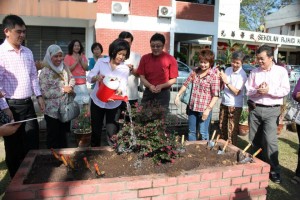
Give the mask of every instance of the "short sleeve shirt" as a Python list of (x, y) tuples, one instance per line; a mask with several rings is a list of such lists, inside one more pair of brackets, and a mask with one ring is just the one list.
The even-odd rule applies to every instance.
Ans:
[(149, 83), (156, 86), (156, 85), (163, 84), (170, 80), (170, 79), (177, 78), (178, 76), (178, 68), (176, 59), (172, 56), (165, 52), (161, 52), (163, 53), (158, 56), (155, 56), (150, 53), (143, 56), (142, 56), (137, 72), (139, 75), (143, 75)]

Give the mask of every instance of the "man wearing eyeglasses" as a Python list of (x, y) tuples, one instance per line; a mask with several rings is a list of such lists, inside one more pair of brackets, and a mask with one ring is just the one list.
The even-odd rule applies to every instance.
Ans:
[(143, 94), (143, 97), (141, 103), (144, 104), (150, 101), (151, 102), (156, 101), (163, 107), (168, 110), (170, 98), (170, 87), (175, 83), (178, 76), (178, 68), (177, 63), (175, 58), (169, 54), (163, 51), (165, 43), (165, 38), (163, 34), (155, 33), (150, 40), (150, 45), (152, 53), (147, 54), (142, 56), (137, 72), (140, 76), (142, 82), (146, 88)]

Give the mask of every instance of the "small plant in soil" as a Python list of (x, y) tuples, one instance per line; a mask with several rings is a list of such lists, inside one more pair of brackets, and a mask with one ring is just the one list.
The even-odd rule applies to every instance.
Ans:
[[(127, 152), (134, 152), (138, 153), (140, 158), (147, 157), (151, 157), (155, 163), (159, 165), (166, 162), (174, 162), (179, 155), (182, 144), (179, 142), (175, 132), (172, 133), (167, 131), (166, 124), (167, 124), (166, 119), (165, 113), (166, 113), (165, 109), (156, 102), (152, 103), (148, 103), (142, 106), (137, 104), (132, 109), (132, 116), (133, 122), (131, 123), (126, 121), (121, 131), (112, 139), (115, 143), (115, 146), (114, 146), (118, 153)], [(136, 141), (134, 143), (137, 145), (132, 146), (132, 131), (134, 132)]]

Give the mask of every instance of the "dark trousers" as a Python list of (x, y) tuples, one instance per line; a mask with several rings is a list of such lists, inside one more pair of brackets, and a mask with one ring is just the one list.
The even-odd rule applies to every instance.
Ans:
[(157, 101), (164, 109), (165, 107), (166, 111), (167, 113), (169, 109), (170, 95), (170, 89), (164, 89), (159, 93), (153, 93), (147, 88), (146, 88), (143, 94), (143, 96), (141, 102), (143, 104), (147, 104), (145, 103), (150, 102)]
[[(5, 159), (11, 179), (15, 175), (21, 163), (25, 157), (29, 150), (35, 149), (39, 149), (39, 126), (37, 120), (30, 120), (32, 121), (23, 122), (19, 129), (18, 129), (14, 135), (8, 136), (3, 137), (5, 146), (6, 157)], [(23, 120), (26, 119), (35, 118), (36, 116), (32, 100), (22, 102), (21, 101), (7, 100), (9, 106), (14, 116), (15, 121)]]
[(47, 115), (45, 115), (45, 117), (47, 128), (47, 148), (67, 148), (67, 133), (70, 128), (70, 122), (68, 122), (64, 123), (57, 119), (51, 117)]
[(298, 162), (296, 170), (296, 176), (300, 177), (300, 125), (297, 124), (296, 128), (297, 127), (298, 140), (299, 142), (298, 149)]
[(256, 108), (250, 111), (249, 120), (250, 126), (249, 135), (249, 139), (255, 147), (262, 148), (263, 150), (263, 156), (264, 160), (271, 165), (271, 171), (278, 173), (280, 173), (280, 167), (278, 157), (279, 156), (278, 145), (277, 132), (278, 118), (280, 114), (280, 106), (276, 107), (262, 107), (256, 106)]
[[(124, 115), (127, 109), (127, 105), (126, 102), (122, 101), (121, 105), (118, 108), (118, 110), (116, 116), (116, 121), (120, 120), (118, 119), (123, 119), (127, 121), (128, 122), (130, 121), (129, 116), (127, 116), (125, 117)], [(138, 104), (138, 100), (137, 99), (135, 100), (129, 100), (129, 105), (130, 103), (131, 108), (134, 108), (136, 104), (137, 102)]]
[(91, 145), (92, 147), (96, 147), (101, 145), (101, 139), (102, 131), (104, 116), (106, 116), (106, 130), (109, 144), (112, 144), (110, 140), (110, 138), (114, 135), (116, 135), (119, 129), (116, 120), (116, 115), (119, 107), (112, 109), (101, 108), (94, 103), (92, 99), (91, 102), (91, 124), (92, 128)]

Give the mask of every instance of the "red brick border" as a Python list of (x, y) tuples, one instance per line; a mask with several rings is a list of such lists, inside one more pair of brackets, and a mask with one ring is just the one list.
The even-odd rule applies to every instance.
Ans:
[[(212, 199), (216, 200), (235, 199), (266, 199), (266, 198), (270, 167), (267, 163), (255, 158), (255, 163), (199, 170), (188, 171), (176, 177), (169, 177), (163, 174), (115, 178), (106, 178), (80, 181), (60, 182), (37, 184), (30, 184), (24, 185), (23, 181), (30, 169), (30, 167), (33, 163), (36, 156), (43, 154), (49, 154), (50, 150), (39, 150), (29, 152), (22, 164), (20, 168), (8, 187), (5, 194), (4, 199), (8, 200), (29, 199), (50, 199), (54, 200), (58, 199), (71, 200), (86, 200), (99, 199), (103, 200), (120, 199), (157, 199), (161, 200), (166, 199), (170, 200), (173, 199)], [(84, 148), (72, 148), (58, 150), (59, 153), (70, 154), (76, 151), (84, 151)], [(90, 148), (94, 150), (104, 149), (109, 150), (106, 146), (99, 148)], [(228, 147), (236, 151), (239, 148), (232, 146)], [(199, 141), (192, 143), (205, 144)]]

